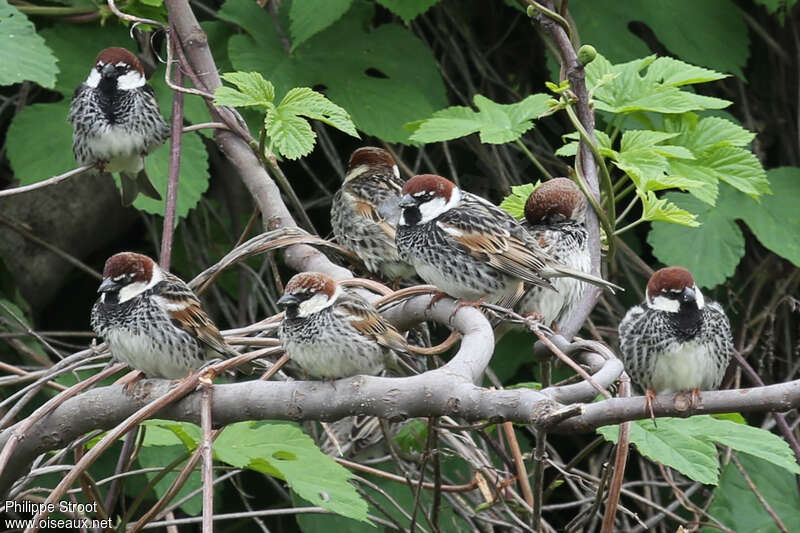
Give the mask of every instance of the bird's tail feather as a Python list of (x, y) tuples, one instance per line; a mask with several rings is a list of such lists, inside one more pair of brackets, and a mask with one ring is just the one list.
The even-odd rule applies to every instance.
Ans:
[(548, 277), (570, 277), (578, 279), (609, 290), (613, 294), (617, 290), (624, 291), (624, 288), (598, 277), (563, 265), (551, 265), (548, 267), (551, 271), (544, 274)]

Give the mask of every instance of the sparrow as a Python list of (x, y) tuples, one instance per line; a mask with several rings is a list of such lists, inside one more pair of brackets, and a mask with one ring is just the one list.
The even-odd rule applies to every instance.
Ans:
[(218, 354), (229, 357), (238, 356), (237, 352), (227, 345), (219, 331), (202, 307), (200, 301), (184, 281), (162, 269), (149, 257), (137, 253), (124, 252), (113, 255), (106, 261), (103, 272), (103, 279), (98, 289), (100, 297), (91, 310), (91, 328), (107, 342), (113, 357), (152, 378), (178, 379), (188, 376)]
[(388, 279), (408, 278), (414, 275), (413, 267), (399, 258), (395, 241), (396, 228), (400, 213), (399, 203), (403, 184), (397, 164), (388, 151), (374, 147), (362, 147), (352, 153), (342, 187), (334, 196), (331, 208), (331, 222), (334, 235), (339, 243), (355, 253), (362, 261), (370, 272), (381, 275)]
[(693, 396), (699, 390), (713, 390), (720, 386), (733, 351), (732, 334), (727, 316), (719, 304), (705, 298), (695, 283), (691, 273), (683, 267), (673, 266), (660, 269), (651, 276), (647, 285), (645, 302), (629, 309), (619, 326), (621, 358), (632, 381), (647, 392), (649, 397), (655, 394), (693, 391)]
[(609, 282), (559, 263), (509, 214), (480, 197), (461, 190), (446, 178), (431, 174), (415, 176), (405, 183), (400, 204), (402, 211), (397, 230), (397, 246), (401, 258), (414, 266), (418, 275), (452, 297), (473, 301), (485, 301), (511, 308), (522, 295), (525, 284), (554, 289), (549, 278), (569, 276), (610, 288), (619, 288)]
[(68, 120), (73, 126), (73, 152), (79, 165), (94, 165), (100, 172), (119, 172), (122, 189), (122, 203), (126, 206), (131, 205), (139, 193), (161, 201), (161, 196), (144, 171), (144, 157), (163, 143), (169, 135), (169, 128), (161, 114), (153, 89), (147, 84), (141, 62), (131, 51), (113, 46), (100, 52), (87, 78), (75, 91), (71, 101)]
[(376, 375), (386, 368), (396, 371), (399, 367), (397, 353), (408, 354), (408, 346), (404, 337), (376, 311), (370, 303), (358, 294), (347, 291), (325, 273), (305, 272), (296, 275), (287, 283), (283, 296), (278, 300), (278, 304), (285, 307), (285, 316), (279, 328), (278, 336), (287, 355), (311, 377), (334, 380), (359, 374)]
[[(588, 245), (588, 235), (585, 222), (587, 204), (585, 196), (572, 180), (562, 177), (558, 177), (545, 182), (533, 191), (527, 200), (524, 208), (525, 218), (522, 225), (544, 251), (550, 255), (556, 262), (587, 274), (591, 272), (591, 258)], [(520, 314), (535, 312), (539, 314), (546, 325), (557, 324), (571, 313), (584, 291), (585, 283), (575, 278), (565, 277), (551, 280), (555, 292), (534, 284), (515, 307)]]

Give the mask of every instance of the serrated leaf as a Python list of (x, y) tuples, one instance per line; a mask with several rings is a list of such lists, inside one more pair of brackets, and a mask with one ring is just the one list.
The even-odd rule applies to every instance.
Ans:
[[(597, 58), (586, 66), (586, 76), (587, 86), (591, 89), (596, 109), (616, 113), (627, 113), (647, 111), (663, 113), (682, 113), (695, 110), (710, 109), (721, 109), (730, 105), (729, 101), (695, 94), (678, 88), (672, 84), (667, 84), (660, 75), (667, 70), (661, 61), (651, 56), (616, 65), (612, 65), (604, 58), (598, 54)], [(608, 74), (616, 74), (615, 78), (608, 83)], [(669, 70), (673, 69), (676, 65), (670, 63)], [(687, 64), (686, 68), (697, 68)], [(603, 84), (598, 83), (603, 80)]]
[(754, 139), (755, 134), (729, 120), (718, 117), (707, 117), (700, 120), (694, 112), (677, 116), (665, 117), (665, 130), (680, 134), (672, 140), (677, 145), (683, 146), (695, 153), (702, 152), (718, 146), (746, 146)]
[(643, 204), (643, 210), (642, 219), (650, 221), (655, 221), (668, 222), (692, 227), (696, 227), (701, 224), (697, 221), (695, 215), (677, 206), (665, 198), (658, 198), (653, 191), (642, 192), (638, 188), (636, 192)]
[(289, 484), (294, 492), (313, 504), (320, 506), (347, 517), (366, 522), (367, 505), (348, 481), (354, 476), (320, 451), (311, 438), (306, 435), (295, 424), (243, 422), (227, 426), (214, 444), (215, 455), (220, 460), (240, 468), (248, 468), (270, 474), (277, 471)]
[(292, 88), (284, 97), (278, 107), (279, 112), (305, 116), (323, 122), (340, 130), (354, 137), (360, 138), (349, 115), (344, 109), (330, 101), (323, 95), (307, 87)]
[[(427, 46), (400, 24), (383, 24), (373, 28), (374, 4), (360, 0), (354, 0), (347, 14), (329, 27), (305, 41), (289, 54), (285, 51), (272, 18), (254, 2), (227, 1), (217, 14), (224, 20), (238, 24), (247, 31), (247, 35), (234, 35), (229, 40), (228, 53), (236, 70), (260, 72), (275, 85), (277, 94), (284, 94), (293, 87), (325, 87), (325, 94), (333, 102), (349, 111), (357, 128), (370, 135), (375, 135), (388, 142), (408, 142), (409, 132), (403, 128), (404, 124), (427, 117), (447, 105), (444, 86), (437, 66)], [(284, 28), (289, 27), (286, 12), (281, 10), (278, 18)], [(282, 2), (282, 9), (286, 9), (288, 2)]]
[(533, 191), (541, 185), (541, 182), (537, 180), (536, 184), (530, 183), (511, 187), (511, 194), (505, 197), (499, 206), (503, 210), (510, 214), (518, 220), (524, 219), (524, 208), (528, 198)]
[(30, 81), (47, 88), (53, 88), (56, 80), (56, 75), (59, 71), (53, 51), (47, 46), (44, 39), (37, 33), (33, 24), (25, 15), (5, 0), (0, 0), (0, 58), (0, 86)]
[(296, 159), (306, 155), (312, 151), (315, 143), (316, 135), (307, 120), (290, 113), (283, 113), (280, 109), (268, 114), (265, 119), (266, 133), (270, 140), (270, 149), (289, 159)]
[[(719, 478), (719, 467), (716, 447), (709, 442), (694, 435), (679, 423), (685, 419), (659, 418), (657, 429), (651, 420), (638, 420), (630, 423), (630, 442), (635, 446), (639, 453), (654, 461), (675, 469), (690, 478), (703, 484), (716, 485)], [(601, 427), (596, 430), (607, 440), (616, 443), (618, 438), (619, 425)]]
[(550, 97), (545, 94), (534, 94), (515, 104), (499, 104), (479, 94), (474, 96), (473, 102), (478, 110), (477, 112), (462, 106), (451, 107), (437, 112), (430, 119), (423, 121), (413, 134), (410, 140), (426, 143), (450, 140), (473, 133), (478, 132), (482, 143), (502, 144), (516, 140), (533, 126), (532, 120), (540, 116), (548, 110)]
[[(690, 270), (697, 284), (702, 287), (713, 287), (725, 281), (734, 271), (745, 251), (744, 238), (738, 226), (728, 215), (726, 206), (731, 198), (735, 197), (736, 192), (728, 186), (721, 186), (717, 206), (713, 207), (694, 198), (688, 194), (669, 192), (664, 195), (665, 199), (690, 212), (696, 214), (701, 227), (693, 228), (659, 222), (653, 223), (647, 239), (653, 249), (653, 253), (658, 260), (667, 265), (680, 265)], [(704, 253), (696, 253), (700, 249)], [(685, 244), (692, 243), (691, 247)], [(711, 256), (714, 260), (708, 261)]]
[(686, 61), (743, 77), (742, 71), (748, 59), (750, 40), (748, 30), (739, 8), (728, 0), (670, 0), (669, 9), (654, 9), (652, 0), (572, 0), (568, 6), (576, 27), (580, 29), (581, 40), (592, 44), (613, 62), (623, 62), (648, 54), (651, 50), (640, 32), (634, 32), (631, 22), (635, 21), (647, 25), (668, 51)]
[(304, 0), (292, 2), (289, 9), (289, 15), (290, 23), (289, 27), (292, 40), (292, 51), (301, 44), (314, 35), (328, 27), (339, 19), (350, 7), (353, 0)]
[(215, 103), (220, 105), (241, 106), (249, 106), (256, 105), (267, 106), (272, 103), (275, 97), (275, 90), (273, 85), (257, 72), (231, 72), (220, 75), (224, 80), (236, 86), (238, 91), (225, 87), (218, 88), (215, 94)]
[(395, 14), (401, 17), (406, 24), (407, 24), (414, 18), (427, 11), (429, 8), (438, 3), (439, 0), (375, 0), (380, 4)]
[[(194, 208), (208, 188), (209, 182), (208, 154), (200, 137), (196, 134), (191, 133), (182, 135), (182, 140), (176, 213), (178, 217), (182, 218), (187, 216), (190, 210)], [(169, 140), (154, 152), (147, 156), (145, 163), (146, 172), (156, 188), (161, 194), (163, 200), (159, 201), (139, 195), (132, 205), (138, 209), (149, 213), (163, 216), (165, 208), (167, 184), (169, 173), (169, 164), (170, 144)]]
[[(800, 495), (797, 488), (796, 477), (782, 469), (762, 460), (744, 453), (737, 453), (737, 458), (760, 495), (756, 495), (733, 461), (724, 466), (718, 487), (714, 491), (713, 501), (708, 510), (710, 515), (732, 530), (739, 531), (771, 533), (780, 531), (774, 519), (764, 507), (758, 496), (763, 498), (784, 524), (786, 531), (800, 531)], [(700, 531), (707, 533), (718, 532), (720, 528), (716, 527), (705, 527)]]

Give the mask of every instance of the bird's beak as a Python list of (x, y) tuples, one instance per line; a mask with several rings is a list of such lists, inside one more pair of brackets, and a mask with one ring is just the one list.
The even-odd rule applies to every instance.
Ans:
[(110, 63), (104, 65), (101, 71), (101, 73), (104, 78), (109, 78), (113, 77), (116, 73), (116, 69), (114, 65)]
[(113, 291), (119, 288), (119, 284), (111, 278), (104, 278), (97, 290), (97, 292), (102, 293)]
[(284, 294), (277, 302), (278, 305), (284, 306), (295, 305), (299, 303), (299, 299), (295, 295), (291, 294)]
[(400, 199), (399, 206), (403, 208), (407, 207), (416, 206), (417, 202), (411, 195), (407, 194)]
[(690, 287), (683, 288), (681, 295), (681, 299), (684, 303), (695, 302), (696, 300), (696, 293), (694, 289)]

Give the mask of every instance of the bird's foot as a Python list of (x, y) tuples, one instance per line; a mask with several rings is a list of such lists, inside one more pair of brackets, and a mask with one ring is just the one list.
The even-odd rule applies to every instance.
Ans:
[(466, 301), (462, 299), (459, 299), (456, 304), (455, 308), (450, 315), (448, 320), (451, 324), (457, 312), (464, 307), (472, 307), (480, 311), (481, 311), (481, 306), (484, 302), (487, 296), (481, 296), (478, 300), (472, 301)]
[(135, 370), (128, 373), (117, 380), (114, 384), (122, 384), (124, 385), (123, 389), (126, 394), (131, 395), (134, 387), (140, 380), (144, 378), (144, 373), (137, 370)]
[(102, 160), (98, 160), (94, 165), (95, 168), (100, 172), (105, 172), (108, 161)]
[(654, 417), (653, 402), (656, 397), (656, 392), (652, 389), (648, 388), (645, 393), (645, 399), (646, 397), (645, 405), (645, 409), (647, 413), (649, 413), (650, 417), (653, 422), (655, 427), (657, 428), (656, 418)]

